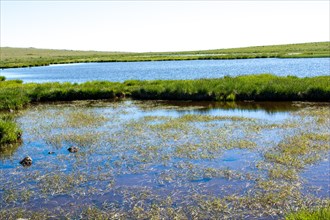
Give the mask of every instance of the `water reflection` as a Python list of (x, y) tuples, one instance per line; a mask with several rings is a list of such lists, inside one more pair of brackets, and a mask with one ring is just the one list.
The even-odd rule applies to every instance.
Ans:
[[(136, 104), (139, 109), (143, 110), (149, 114), (156, 116), (165, 115), (176, 117), (181, 116), (187, 114), (200, 114), (216, 116), (229, 116), (246, 117), (260, 119), (264, 119), (276, 121), (283, 120), (289, 117), (290, 113), (297, 111), (302, 108), (312, 105), (313, 106), (320, 106), (329, 105), (326, 103), (314, 103), (292, 102), (211, 102), (205, 101), (201, 102), (191, 101), (144, 101), (148, 106), (152, 106), (153, 110), (149, 111), (145, 105)], [(140, 112), (141, 116), (143, 116), (143, 112)]]
[[(257, 112), (259, 110), (264, 111), (270, 114), (278, 112), (283, 112), (296, 111), (300, 108), (309, 104), (305, 102), (255, 102), (251, 101), (245, 102), (223, 102), (201, 101), (153, 101), (158, 105), (166, 107), (172, 106), (177, 107), (184, 109), (189, 107), (193, 108), (197, 111), (202, 111), (200, 112), (217, 109), (228, 110), (242, 110), (253, 111)], [(311, 103), (310, 104), (315, 105), (318, 103)], [(317, 104), (320, 105), (320, 103)], [(325, 104), (327, 103), (322, 103)]]
[(21, 145), (22, 143), (20, 142), (18, 143), (12, 144), (0, 145), (0, 161), (6, 158), (8, 158), (14, 154)]

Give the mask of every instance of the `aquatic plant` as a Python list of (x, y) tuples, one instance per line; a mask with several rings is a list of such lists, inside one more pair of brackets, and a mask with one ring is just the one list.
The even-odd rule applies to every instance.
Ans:
[(8, 120), (6, 116), (1, 116), (0, 114), (0, 148), (3, 148), (5, 144), (9, 144), (18, 142), (20, 139), (22, 131), (18, 128), (18, 126), (15, 122)]
[(330, 219), (330, 207), (325, 207), (321, 208), (313, 210), (306, 209), (302, 209), (296, 212), (292, 212), (292, 213), (286, 215), (285, 218), (287, 220), (325, 220)]
[(307, 164), (311, 164), (320, 159), (320, 155), (316, 153), (319, 152), (330, 150), (330, 144), (329, 146), (330, 137), (329, 133), (319, 134), (307, 133), (305, 134), (301, 134), (288, 138), (284, 141), (278, 144), (278, 146), (272, 151), (274, 152), (270, 151), (265, 154), (266, 159), (286, 166), (293, 169), (297, 168), (298, 169), (303, 167)]
[(9, 114), (3, 113), (0, 112), (0, 158), (12, 155), (14, 151), (18, 148), (21, 142), (21, 139), (22, 131), (17, 124), (13, 121), (15, 116), (13, 114)]

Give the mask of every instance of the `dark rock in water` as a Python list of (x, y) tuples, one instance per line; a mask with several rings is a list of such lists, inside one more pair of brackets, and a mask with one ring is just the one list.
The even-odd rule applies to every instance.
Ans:
[(78, 152), (79, 148), (74, 146), (69, 148), (68, 147), (68, 151), (71, 153), (74, 153)]
[(49, 151), (48, 154), (55, 154), (55, 152), (51, 151)]
[(26, 157), (22, 160), (20, 162), (21, 165), (25, 167), (26, 166), (31, 166), (32, 164), (32, 158), (28, 156)]

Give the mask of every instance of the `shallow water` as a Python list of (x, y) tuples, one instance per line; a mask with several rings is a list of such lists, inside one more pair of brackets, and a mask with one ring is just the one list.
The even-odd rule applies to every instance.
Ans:
[[(226, 104), (207, 102), (121, 101), (123, 102), (76, 102), (56, 104), (37, 105), (25, 110), (17, 120), (23, 131), (23, 144), (10, 153), (0, 157), (0, 209), (22, 207), (30, 210), (51, 209), (63, 209), (70, 212), (76, 210), (81, 206), (92, 205), (101, 208), (103, 203), (114, 204), (121, 210), (129, 210), (137, 204), (155, 204), (171, 198), (173, 207), (186, 207), (198, 204), (205, 199), (216, 197), (220, 198), (235, 196), (245, 198), (263, 191), (257, 187), (264, 182), (271, 181), (279, 187), (295, 186), (305, 199), (311, 197), (311, 201), (315, 198), (329, 199), (330, 185), (326, 180), (330, 178), (329, 169), (329, 150), (323, 151), (319, 160), (298, 170), (299, 179), (293, 180), (269, 180), (269, 172), (275, 164), (265, 159), (265, 154), (275, 149), (279, 143), (294, 135), (309, 132), (329, 133), (329, 123), (319, 120), (319, 115), (328, 116), (329, 104), (301, 103), (280, 103), (272, 108), (270, 103), (236, 103)], [(33, 166), (23, 168), (18, 162), (26, 155), (33, 157)], [(80, 151), (75, 154), (67, 152), (67, 148), (74, 145), (79, 147)], [(247, 208), (240, 215), (249, 216), (252, 211)], [(293, 201), (288, 208), (296, 208)]]
[(169, 79), (173, 80), (182, 79), (219, 78), (227, 75), (232, 76), (247, 74), (270, 73), (281, 76), (294, 75), (300, 77), (309, 77), (323, 75), (329, 75), (330, 58), (313, 58), (283, 59), (269, 58), (267, 59), (253, 59), (231, 60), (204, 60), (182, 61), (166, 61), (144, 62), (125, 62), (103, 63), (86, 63), (53, 65), (40, 67), (4, 69), (0, 71), (0, 75), (6, 76), (9, 79), (21, 79), (25, 82), (83, 82), (95, 80), (100, 80), (117, 81), (121, 82), (132, 79), (137, 80)]

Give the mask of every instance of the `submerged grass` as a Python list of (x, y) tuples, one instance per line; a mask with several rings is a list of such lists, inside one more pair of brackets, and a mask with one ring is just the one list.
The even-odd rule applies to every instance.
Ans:
[(101, 124), (107, 121), (107, 118), (101, 115), (97, 114), (93, 112), (88, 112), (81, 110), (77, 109), (76, 111), (65, 114), (63, 116), (68, 127), (69, 126), (74, 128), (83, 127), (93, 127)]
[[(302, 193), (301, 171), (321, 160), (329, 150), (326, 144), (329, 140), (325, 132), (329, 124), (316, 120), (320, 117), (328, 116), (328, 106), (307, 108), (290, 115), (290, 121), (271, 121), (239, 117), (210, 115), (205, 112), (194, 115), (190, 112), (171, 116), (164, 114), (160, 116), (155, 115), (145, 107), (138, 110), (137, 114), (122, 111), (121, 104), (125, 108), (131, 106), (132, 111), (137, 111), (135, 101), (120, 103), (110, 103), (106, 110), (91, 108), (87, 105), (78, 110), (72, 103), (60, 106), (47, 105), (33, 106), (21, 123), (26, 133), (25, 142), (34, 144), (48, 142), (41, 149), (33, 148), (47, 154), (48, 149), (54, 147), (55, 154), (45, 156), (48, 160), (37, 160), (33, 166), (27, 169), (18, 166), (10, 169), (10, 178), (0, 176), (1, 219), (31, 218), (108, 219), (208, 219), (281, 218), (293, 210), (326, 206), (329, 201)], [(240, 157), (245, 155), (256, 159), (238, 159), (245, 165), (231, 166), (232, 162), (223, 163), (223, 154), (229, 150), (236, 151)], [(267, 152), (278, 156), (287, 155), (303, 161), (302, 166), (292, 168), (291, 164), (266, 158)], [(71, 154), (66, 151), (66, 146), (73, 143), (82, 146), (77, 154)], [(274, 142), (270, 142), (265, 136), (275, 130), (277, 135)], [(317, 156), (318, 160), (305, 161), (310, 155)], [(300, 139), (312, 149), (307, 149), (301, 145)], [(262, 169), (256, 169), (258, 161), (263, 163)], [(43, 208), (34, 210), (35, 201), (39, 201), (38, 206)], [(301, 126), (289, 126), (298, 122)], [(63, 199), (68, 202), (62, 204)], [(131, 119), (128, 114), (134, 115)]]
[(330, 150), (330, 146), (329, 142), (330, 138), (330, 133), (322, 134), (317, 134), (309, 133), (307, 134), (302, 134), (292, 137), (288, 138), (285, 142), (281, 142), (276, 148), (275, 152), (269, 152), (265, 155), (266, 159), (289, 167), (293, 169), (298, 169), (304, 167), (308, 164), (311, 164), (318, 160), (320, 156), (316, 152), (322, 151), (326, 151)]

